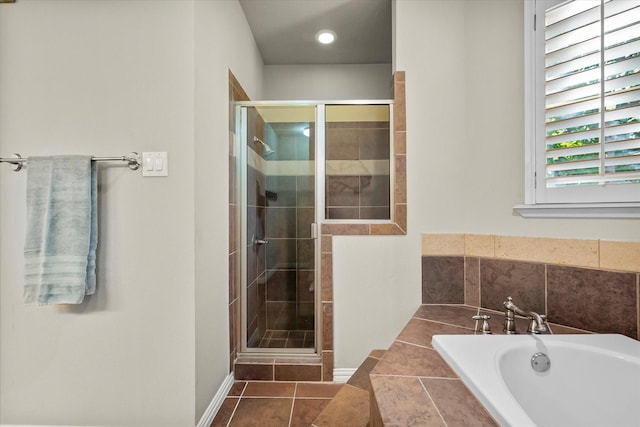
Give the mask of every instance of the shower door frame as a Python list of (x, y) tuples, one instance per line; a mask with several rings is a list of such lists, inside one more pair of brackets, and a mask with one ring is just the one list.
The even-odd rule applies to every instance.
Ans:
[[(240, 248), (240, 343), (238, 356), (281, 356), (286, 354), (298, 357), (319, 356), (322, 351), (322, 337), (321, 258), (320, 224), (324, 217), (324, 172), (325, 128), (317, 125), (324, 122), (325, 104), (311, 101), (241, 101), (236, 103), (236, 134), (235, 149), (239, 156), (239, 166), (237, 179), (239, 192), (238, 197), (239, 202), (238, 216)], [(248, 198), (247, 194), (248, 150), (249, 145), (247, 128), (248, 124), (247, 107), (315, 107), (315, 115), (314, 174), (314, 220), (311, 233), (314, 245), (314, 348), (260, 348), (247, 346), (247, 250), (249, 237), (247, 233), (247, 218)]]
[[(239, 101), (235, 103), (236, 113), (236, 136), (234, 148), (239, 155), (240, 166), (237, 173), (240, 208), (237, 213), (240, 226), (240, 297), (240, 343), (238, 356), (278, 356), (289, 355), (297, 357), (321, 356), (323, 351), (322, 333), (324, 324), (322, 308), (321, 235), (321, 224), (395, 224), (394, 197), (395, 179), (394, 130), (394, 99), (369, 99), (367, 100), (280, 101)], [(315, 348), (247, 348), (247, 268), (247, 212), (247, 160), (248, 138), (246, 125), (247, 121), (246, 107), (260, 107), (315, 106), (315, 175), (315, 210), (312, 234), (315, 241), (314, 266), (315, 297), (314, 320)], [(389, 165), (390, 193), (389, 198), (390, 218), (377, 220), (369, 219), (326, 219), (326, 196), (325, 191), (326, 173), (326, 117), (326, 107), (333, 105), (387, 105), (389, 109), (389, 138), (390, 146)]]

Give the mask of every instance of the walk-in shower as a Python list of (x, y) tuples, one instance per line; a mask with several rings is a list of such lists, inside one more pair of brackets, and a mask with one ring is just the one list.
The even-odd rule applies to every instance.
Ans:
[(316, 291), (316, 267), (317, 241), (313, 230), (316, 223), (316, 159), (315, 131), (305, 135), (304, 128), (314, 129), (316, 120), (316, 107), (312, 105), (259, 105), (241, 105), (237, 115), (240, 119), (237, 132), (240, 138), (241, 186), (241, 240), (242, 290), (244, 303), (242, 313), (242, 350), (256, 350), (287, 349), (292, 352), (313, 353), (316, 347), (315, 325), (317, 296)]
[(339, 104), (263, 102), (238, 102), (236, 109), (236, 147), (238, 151), (239, 217), (241, 289), (240, 353), (272, 353), (313, 354), (320, 348), (321, 312), (320, 232), (318, 223), (345, 221), (389, 222), (391, 218), (391, 170), (390, 103)]

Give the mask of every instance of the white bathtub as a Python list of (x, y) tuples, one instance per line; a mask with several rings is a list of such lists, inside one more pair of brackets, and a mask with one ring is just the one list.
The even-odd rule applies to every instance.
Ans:
[[(536, 426), (541, 427), (636, 427), (640, 426), (640, 342), (621, 335), (609, 334), (587, 335), (435, 335), (432, 341), (434, 347), (493, 416), (501, 426), (522, 427)], [(532, 368), (531, 359), (535, 353), (545, 353), (550, 359), (550, 368), (545, 372), (537, 372)]]

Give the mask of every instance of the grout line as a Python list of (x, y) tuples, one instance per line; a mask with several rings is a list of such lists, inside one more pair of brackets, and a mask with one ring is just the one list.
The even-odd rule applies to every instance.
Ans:
[[(481, 276), (482, 266), (482, 261), (480, 257), (478, 259), (478, 275), (477, 279), (478, 279), (477, 300), (478, 308), (482, 307), (482, 302), (481, 298), (482, 294), (481, 290), (482, 286)], [(495, 248), (494, 251), (495, 253)]]
[(293, 414), (295, 403), (295, 397), (297, 393), (298, 382), (295, 383), (294, 391), (292, 399), (290, 414), (289, 419), (288, 427), (291, 427), (292, 417), (293, 419)]
[(427, 389), (424, 383), (418, 378), (418, 381), (422, 387), (426, 394), (428, 398), (431, 402), (436, 411), (440, 417), (445, 426), (445, 427), (449, 427), (447, 423), (435, 402)]
[(596, 268), (600, 269), (602, 268), (601, 251), (601, 240), (599, 239), (597, 240), (598, 256), (598, 267)]
[[(458, 325), (456, 324), (438, 321), (430, 319), (427, 319), (416, 317), (411, 318), (414, 319), (422, 321), (431, 322), (444, 325), (455, 327), (472, 331), (474, 331), (474, 328), (465, 326)], [(475, 314), (479, 314), (479, 313), (481, 309), (479, 306), (478, 309)]]
[(544, 267), (544, 311), (546, 316), (550, 315), (549, 314), (548, 307), (548, 266), (545, 262)]
[(231, 415), (226, 425), (228, 427), (229, 427), (233, 418), (234, 417), (242, 397), (241, 397), (245, 390), (247, 386), (248, 382), (245, 382), (241, 395), (239, 396), (238, 397)]
[(294, 390), (293, 397), (294, 401), (297, 397), (297, 390), (299, 382), (297, 381), (296, 380)]
[(245, 381), (245, 383), (241, 392), (239, 396), (238, 397), (239, 399), (243, 396), (248, 385), (249, 381)]
[(398, 342), (416, 347), (417, 347), (433, 351), (435, 352), (436, 351), (433, 347), (429, 347), (421, 345), (408, 342), (399, 340), (395, 340), (394, 342)]
[[(468, 282), (467, 277), (467, 258), (463, 251), (463, 256), (462, 254), (463, 262), (463, 301), (466, 305), (467, 303), (467, 286)], [(463, 241), (465, 240), (465, 236), (463, 236)]]
[(418, 378), (443, 379), (458, 380), (461, 378), (457, 377), (454, 378), (450, 377), (439, 377), (424, 375), (409, 375), (387, 374), (380, 374), (376, 373), (374, 374), (370, 374), (370, 376), (374, 377), (405, 378)]
[(245, 399), (262, 399), (266, 400), (275, 399), (293, 399), (293, 397), (289, 396), (268, 396), (264, 395), (266, 396), (246, 396), (242, 398)]

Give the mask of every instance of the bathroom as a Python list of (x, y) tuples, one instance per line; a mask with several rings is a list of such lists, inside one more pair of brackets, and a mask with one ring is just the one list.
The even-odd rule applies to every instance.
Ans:
[[(79, 307), (47, 308), (21, 303), (26, 175), (0, 164), (0, 425), (196, 426), (229, 375), (229, 201), (228, 154), (229, 69), (252, 99), (261, 99), (268, 90), (267, 80), (275, 69), (263, 63), (239, 3), (234, 0), (216, 1), (174, 0), (140, 1), (21, 0), (0, 6), (0, 156), (73, 153), (107, 156), (134, 151), (169, 152), (169, 177), (147, 179), (118, 166), (101, 167), (98, 292)], [(512, 211), (525, 200), (523, 2), (496, 0), (398, 0), (394, 1), (393, 58), (388, 70), (406, 72), (406, 141), (407, 235), (333, 237), (334, 371), (355, 369), (373, 348), (387, 348), (421, 302), (423, 234), (464, 234), (632, 242), (640, 242), (639, 219), (523, 218)], [(347, 100), (365, 97), (344, 80), (345, 69), (326, 67)]]

